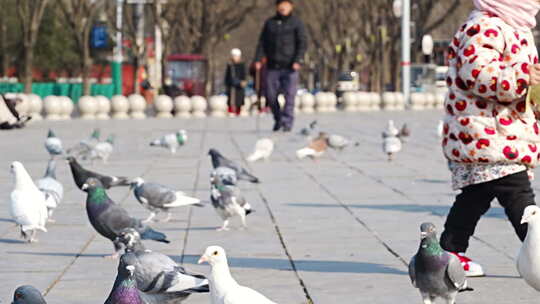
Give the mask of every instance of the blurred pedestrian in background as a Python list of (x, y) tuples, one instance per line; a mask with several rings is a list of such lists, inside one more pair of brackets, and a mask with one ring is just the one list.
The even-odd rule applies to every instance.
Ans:
[(228, 112), (239, 116), (241, 108), (244, 104), (245, 94), (245, 89), (247, 85), (247, 75), (246, 66), (244, 62), (242, 62), (242, 53), (240, 49), (234, 48), (236, 49), (231, 50), (231, 59), (226, 68), (225, 84), (227, 88), (228, 104)]
[(540, 67), (532, 30), (536, 25), (536, 15), (540, 9), (540, 0), (473, 0), (476, 8), (456, 34), (449, 48), (449, 68), (447, 80), (449, 91), (446, 101), (446, 115), (443, 129), (444, 136), (442, 144), (452, 175), (453, 188), (461, 191), (448, 214), (441, 240), (442, 247), (458, 256), (468, 276), (484, 276), (482, 266), (464, 255), (481, 217), (489, 210), (492, 201), (495, 197), (502, 206), (518, 237), (523, 241), (527, 233), (527, 225), (520, 223), (525, 207), (535, 204), (535, 196), (529, 179), (532, 175), (531, 169), (538, 165), (540, 157), (540, 129), (531, 104), (527, 104), (526, 97), (530, 86), (540, 85)]
[[(307, 47), (307, 37), (305, 27), (303, 23), (298, 17), (293, 14), (294, 5), (292, 0), (276, 0), (276, 6), (277, 14), (269, 19), (265, 23), (260, 36), (255, 57), (255, 66), (259, 71), (262, 67), (261, 61), (263, 57), (267, 57), (267, 69), (265, 77), (265, 84), (266, 100), (272, 110), (275, 122), (273, 129), (275, 132), (282, 130), (285, 132), (291, 132), (294, 124), (294, 117), (295, 99), (297, 92), (297, 88), (299, 77), (299, 73)], [(278, 94), (283, 93), (285, 97), (285, 106), (281, 108), (278, 101)]]

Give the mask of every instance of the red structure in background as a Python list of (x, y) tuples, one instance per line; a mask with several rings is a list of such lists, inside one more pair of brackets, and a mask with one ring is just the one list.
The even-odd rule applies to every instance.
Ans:
[(171, 78), (172, 82), (176, 85), (189, 96), (198, 95), (205, 96), (205, 87), (207, 80), (207, 65), (208, 63), (206, 57), (196, 54), (172, 54), (167, 59), (168, 62), (167, 67), (167, 76)]

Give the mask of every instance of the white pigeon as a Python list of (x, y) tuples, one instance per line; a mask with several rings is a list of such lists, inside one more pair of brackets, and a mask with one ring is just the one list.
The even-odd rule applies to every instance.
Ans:
[(94, 145), (91, 149), (87, 156), (84, 158), (87, 158), (92, 162), (96, 160), (100, 160), (104, 162), (106, 164), (111, 155), (114, 150), (114, 143), (115, 137), (114, 135), (110, 135), (107, 139), (106, 141), (100, 142)]
[(50, 222), (55, 222), (51, 219), (54, 211), (61, 202), (64, 195), (64, 191), (63, 186), (56, 178), (56, 164), (55, 160), (51, 159), (48, 164), (46, 172), (44, 177), (36, 181), (36, 185), (40, 191), (44, 193), (45, 197), (46, 206), (48, 210), (48, 218)]
[(49, 154), (50, 154), (51, 158), (53, 158), (58, 155), (63, 155), (64, 153), (63, 144), (62, 146), (62, 141), (57, 137), (56, 136), (52, 130), (49, 130), (46, 141), (45, 142), (45, 147)]
[[(20, 162), (13, 162), (11, 165), (11, 171), (14, 175), (15, 185), (10, 197), (10, 212), (12, 217), (16, 223), (21, 229), (21, 234), (23, 238), (29, 242), (36, 242), (36, 237), (37, 230), (48, 232), (45, 226), (48, 218), (48, 213), (45, 200), (45, 196), (36, 186), (24, 167)], [(31, 231), (31, 235), (27, 234)]]
[(395, 126), (393, 121), (389, 119), (387, 127), (382, 133), (383, 143), (383, 152), (388, 155), (388, 161), (392, 161), (395, 154), (402, 150), (402, 142), (398, 136), (399, 135), (399, 131)]
[(268, 158), (272, 155), (274, 148), (274, 143), (272, 139), (268, 138), (262, 138), (257, 141), (253, 152), (249, 157), (248, 155), (247, 161), (251, 162), (255, 162), (259, 160), (268, 160)]
[(528, 231), (517, 258), (517, 269), (524, 281), (536, 290), (540, 292), (540, 211), (540, 207), (533, 205), (525, 208), (521, 223), (523, 224), (528, 223)]
[(390, 137), (397, 137), (399, 134), (399, 130), (396, 128), (393, 120), (389, 120), (386, 128), (383, 132), (382, 134), (383, 138)]
[(437, 136), (440, 138), (442, 138), (444, 134), (444, 122), (441, 120), (439, 120), (437, 127)]
[(156, 147), (160, 147), (168, 149), (172, 153), (170, 154), (175, 154), (178, 148), (186, 144), (188, 140), (188, 136), (186, 130), (179, 130), (178, 132), (165, 135), (151, 142), (149, 146)]
[(277, 304), (255, 290), (239, 285), (231, 275), (226, 254), (224, 249), (218, 246), (210, 246), (205, 251), (197, 263), (201, 264), (207, 262), (211, 267), (211, 272), (208, 277), (210, 288), (211, 304)]

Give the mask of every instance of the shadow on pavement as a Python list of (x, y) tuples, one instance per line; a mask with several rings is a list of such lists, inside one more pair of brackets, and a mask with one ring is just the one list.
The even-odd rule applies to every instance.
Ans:
[[(360, 262), (338, 261), (314, 260), (294, 260), (295, 264), (298, 271), (332, 273), (356, 273), (379, 274), (407, 275), (406, 272), (392, 267), (380, 264)], [(292, 271), (289, 260), (283, 259), (261, 258), (241, 258), (232, 257), (228, 258), (230, 268), (245, 268), (268, 269)], [(184, 263), (189, 264), (196, 264), (199, 256), (191, 255), (184, 256)], [(180, 257), (171, 257), (178, 261)]]
[(97, 257), (102, 258), (109, 254), (83, 254), (71, 253), (51, 252), (35, 252), (15, 251), (8, 251), (5, 253), (10, 254), (33, 255), (36, 256), (46, 256), (67, 257), (93, 257), (93, 258)]

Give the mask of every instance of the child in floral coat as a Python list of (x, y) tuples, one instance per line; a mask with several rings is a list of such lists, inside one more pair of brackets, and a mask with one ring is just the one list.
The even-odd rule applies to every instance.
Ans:
[(496, 198), (503, 207), (519, 238), (524, 240), (528, 228), (520, 223), (524, 208), (535, 203), (534, 194), (529, 180), (532, 176), (531, 169), (538, 165), (540, 154), (540, 127), (536, 120), (532, 105), (525, 103), (529, 86), (540, 84), (540, 67), (531, 29), (536, 26), (535, 16), (540, 9), (540, 0), (473, 0), (476, 8), (454, 37), (449, 49), (450, 66), (447, 81), (449, 92), (446, 101), (446, 114), (444, 128), (443, 149), (449, 163), (454, 189), (462, 189), (448, 215), (441, 241), (443, 248), (459, 257), (468, 276), (484, 276), (483, 268), (464, 255), (480, 217), (488, 211), (492, 200)]

